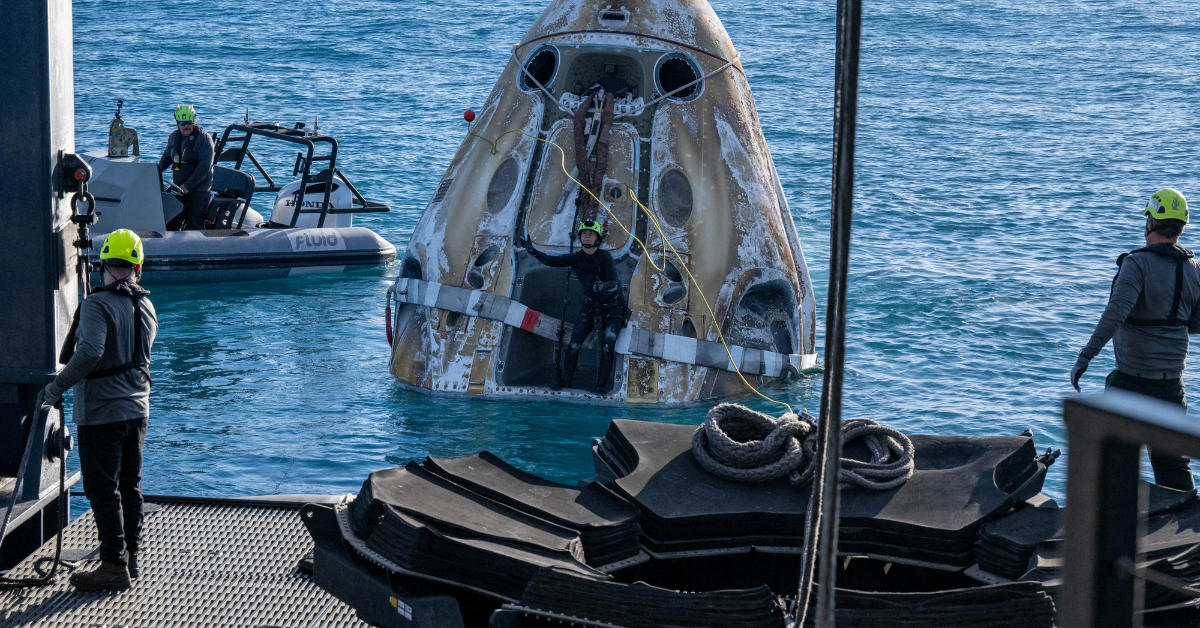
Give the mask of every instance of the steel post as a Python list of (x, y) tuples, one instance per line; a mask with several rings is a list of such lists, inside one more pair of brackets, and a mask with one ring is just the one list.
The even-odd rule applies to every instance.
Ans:
[[(74, 152), (72, 29), (71, 0), (16, 0), (5, 4), (5, 17), (0, 23), (0, 133), (0, 213), (4, 218), (4, 246), (0, 248), (0, 319), (4, 332), (0, 336), (0, 476), (15, 477), (28, 441), (36, 394), (56, 374), (59, 348), (77, 303), (74, 238), (76, 231), (70, 219), (70, 197), (61, 193), (59, 182), (62, 156)], [(22, 494), (44, 494), (57, 489), (57, 469), (38, 457), (27, 471), (35, 477), (23, 486)], [(0, 491), (0, 509), (15, 499), (28, 503), (39, 503)]]
[(841, 427), (844, 374), (848, 268), (851, 236), (858, 79), (861, 33), (862, 0), (837, 0), (837, 24), (830, 261), (827, 301), (825, 345), (825, 366), (818, 431), (818, 467), (815, 473), (806, 530), (806, 549), (803, 559), (798, 621), (803, 622), (812, 586), (819, 573), (821, 584), (816, 602), (815, 626), (834, 627), (834, 603), (838, 557), (838, 538), (842, 436)]

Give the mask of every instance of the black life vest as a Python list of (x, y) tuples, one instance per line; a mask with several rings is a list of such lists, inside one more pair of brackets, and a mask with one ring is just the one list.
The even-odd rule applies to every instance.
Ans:
[[(1187, 325), (1187, 321), (1181, 320), (1179, 309), (1182, 303), (1182, 295), (1185, 278), (1184, 273), (1184, 264), (1193, 257), (1191, 252), (1175, 245), (1166, 243), (1152, 245), (1134, 250), (1119, 256), (1116, 263), (1119, 269), (1127, 257), (1135, 253), (1148, 252), (1174, 259), (1175, 263), (1175, 284), (1172, 302), (1166, 319), (1153, 319), (1128, 316), (1124, 323), (1138, 327), (1149, 327), (1153, 326), (1178, 327)], [(1110, 296), (1115, 287), (1119, 271), (1112, 281)], [(1139, 296), (1140, 301), (1144, 294), (1144, 283), (1142, 292)]]
[(172, 135), (171, 140), (178, 140), (171, 143), (172, 171), (179, 171), (185, 165), (190, 165), (194, 167), (200, 165), (199, 155), (195, 148), (195, 144), (206, 133), (200, 125), (195, 125), (192, 133), (184, 137), (181, 132), (175, 131)]
[[(130, 361), (107, 369), (95, 369), (84, 377), (88, 380), (109, 377), (135, 369), (140, 370), (152, 385), (152, 380), (149, 370), (149, 357), (140, 355), (144, 334), (141, 316), (141, 299), (150, 292), (128, 282), (117, 282), (116, 284), (98, 287), (92, 290), (92, 294), (103, 291), (108, 291), (128, 297), (132, 303), (134, 318), (134, 342)], [(64, 343), (59, 359), (60, 364), (67, 364), (74, 354), (81, 307), (77, 307), (70, 329)]]

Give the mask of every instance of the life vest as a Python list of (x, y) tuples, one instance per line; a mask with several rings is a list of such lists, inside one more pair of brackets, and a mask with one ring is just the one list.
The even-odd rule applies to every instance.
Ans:
[[(110, 377), (135, 369), (140, 370), (152, 385), (152, 380), (149, 370), (149, 357), (140, 355), (144, 334), (141, 316), (141, 299), (150, 292), (125, 282), (119, 282), (114, 285), (98, 287), (92, 290), (92, 294), (103, 291), (108, 291), (128, 297), (132, 303), (134, 318), (134, 337), (130, 361), (107, 369), (95, 369), (84, 377), (89, 380)], [(61, 364), (67, 364), (74, 354), (81, 307), (75, 311), (72, 323), (59, 358)]]
[(195, 143), (205, 132), (200, 125), (195, 125), (192, 133), (187, 136), (183, 136), (181, 132), (177, 135), (179, 141), (171, 143), (172, 163), (171, 167), (173, 171), (179, 171), (183, 165), (191, 165), (198, 166), (200, 163), (199, 155), (195, 149)]
[[(1124, 323), (1138, 327), (1175, 327), (1186, 326), (1187, 322), (1181, 320), (1179, 309), (1181, 305), (1184, 280), (1184, 264), (1193, 257), (1191, 252), (1171, 244), (1157, 244), (1146, 247), (1140, 248), (1118, 256), (1116, 263), (1119, 269), (1127, 257), (1136, 253), (1147, 252), (1174, 259), (1175, 263), (1175, 284), (1172, 302), (1166, 319), (1153, 319), (1128, 316)], [(1119, 270), (1112, 281), (1110, 296), (1115, 287)], [(1142, 291), (1139, 295), (1139, 301), (1144, 297), (1144, 282)]]

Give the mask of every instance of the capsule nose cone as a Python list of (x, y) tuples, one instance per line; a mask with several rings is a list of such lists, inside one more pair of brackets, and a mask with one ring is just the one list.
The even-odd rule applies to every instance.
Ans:
[(706, 0), (616, 0), (609, 2), (597, 3), (591, 0), (557, 0), (549, 4), (522, 41), (523, 45), (557, 35), (570, 34), (582, 38), (592, 33), (621, 32), (681, 44), (714, 56), (729, 59), (735, 54), (732, 43), (719, 18)]

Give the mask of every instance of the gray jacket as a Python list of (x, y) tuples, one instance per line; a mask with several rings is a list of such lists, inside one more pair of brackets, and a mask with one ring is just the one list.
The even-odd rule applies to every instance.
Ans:
[[(149, 365), (151, 349), (157, 330), (157, 316), (152, 303), (144, 296), (150, 293), (132, 282), (119, 282), (96, 289), (80, 306), (74, 353), (50, 386), (50, 391), (58, 396), (74, 386), (73, 419), (78, 425), (95, 425), (149, 417)], [(134, 309), (132, 295), (138, 295), (142, 330), (140, 346), (135, 348)], [(108, 370), (120, 371), (110, 375), (98, 377)]]
[[(1119, 270), (1114, 280), (1109, 302), (1090, 340), (1081, 353), (1089, 359), (1095, 357), (1108, 341), (1112, 339), (1118, 369), (1128, 373), (1173, 372), (1185, 370), (1189, 346), (1189, 333), (1200, 333), (1200, 270), (1191, 251), (1177, 245), (1158, 244), (1124, 255), (1118, 260)], [(1167, 325), (1176, 290), (1177, 260), (1182, 262), (1182, 289), (1173, 325)]]
[(214, 142), (201, 126), (195, 125), (191, 134), (185, 136), (177, 129), (172, 132), (158, 166), (160, 171), (164, 171), (169, 167), (172, 172), (172, 183), (185, 186), (189, 192), (194, 190), (205, 191), (211, 189), (214, 169)]

